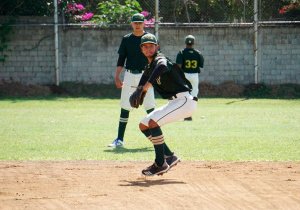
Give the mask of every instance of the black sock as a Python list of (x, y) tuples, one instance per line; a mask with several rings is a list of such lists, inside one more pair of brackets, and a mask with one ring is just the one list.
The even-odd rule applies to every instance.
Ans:
[(172, 156), (174, 154), (169, 148), (166, 143), (162, 144), (164, 145), (164, 152), (165, 156)]
[(154, 145), (155, 153), (155, 157), (156, 155), (155, 161), (158, 166), (162, 166), (163, 165), (165, 160), (164, 159), (164, 138), (161, 130), (160, 127), (155, 127), (150, 129), (152, 137), (152, 142)]
[(152, 140), (152, 138), (150, 129), (145, 129), (147, 130), (140, 131), (152, 142), (151, 138)]
[(146, 130), (141, 131), (148, 139), (151, 135), (150, 129), (146, 129)]
[(118, 134), (118, 139), (122, 140), (122, 142), (124, 137), (126, 126), (128, 121), (129, 115), (129, 111), (121, 108), (121, 112), (119, 121)]
[(154, 109), (155, 108), (151, 108), (151, 109), (146, 110), (147, 114), (151, 113)]
[(158, 145), (154, 145), (155, 152), (156, 156), (155, 161), (158, 166), (162, 166), (163, 165), (165, 160), (164, 159), (164, 145), (162, 144)]

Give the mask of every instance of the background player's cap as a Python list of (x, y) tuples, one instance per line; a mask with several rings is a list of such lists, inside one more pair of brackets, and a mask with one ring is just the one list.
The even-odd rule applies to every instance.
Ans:
[(131, 22), (144, 22), (145, 17), (144, 16), (144, 15), (140, 13), (137, 13), (133, 15), (131, 19)]
[(195, 37), (193, 35), (189, 35), (185, 37), (185, 44), (191, 45), (194, 44)]
[(139, 45), (142, 45), (146, 43), (149, 43), (156, 44), (157, 46), (158, 42), (157, 44), (157, 40), (155, 36), (156, 35), (150, 34), (152, 33), (148, 33), (144, 35), (141, 37), (141, 44)]

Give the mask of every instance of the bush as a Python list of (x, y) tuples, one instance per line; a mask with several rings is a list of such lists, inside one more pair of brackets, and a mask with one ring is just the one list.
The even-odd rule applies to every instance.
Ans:
[(4, 96), (21, 97), (34, 97), (38, 96), (41, 97), (45, 97), (51, 95), (52, 93), (50, 88), (46, 86), (34, 85), (25, 85), (18, 82), (10, 83), (3, 82), (1, 83), (0, 84), (0, 96)]
[(201, 82), (199, 85), (199, 93), (200, 97), (213, 97), (221, 95), (219, 94), (219, 90), (217, 86), (212, 84), (208, 82)]
[(264, 84), (250, 84), (245, 86), (244, 95), (244, 96), (248, 97), (259, 98), (270, 97), (271, 93), (271, 91), (270, 87), (266, 87), (268, 86)]
[(120, 90), (116, 88), (113, 84), (88, 84), (69, 82), (64, 82), (62, 83), (61, 83), (59, 88), (63, 91), (61, 92), (70, 96), (80, 97), (78, 96), (98, 97), (112, 98), (116, 98), (120, 97)]
[(284, 98), (300, 98), (300, 86), (295, 84), (284, 84), (279, 86), (278, 91), (276, 95), (277, 97)]
[(232, 81), (226, 81), (218, 86), (219, 90), (220, 96), (225, 97), (239, 97), (243, 96), (244, 87), (235, 83)]
[(240, 85), (237, 84), (232, 81), (227, 81), (219, 85), (214, 85), (208, 82), (201, 82), (199, 85), (199, 93), (201, 97), (239, 97), (243, 96), (244, 86)]
[[(61, 86), (51, 85), (46, 86), (38, 85), (27, 85), (16, 82), (0, 82), (0, 97), (37, 97), (60, 96), (83, 97), (117, 98), (120, 98), (120, 89), (117, 89), (114, 84), (88, 84), (72, 82), (64, 82), (59, 85)], [(235, 83), (230, 80), (219, 85), (215, 85), (208, 82), (201, 82), (199, 85), (199, 97), (236, 97), (259, 98), (278, 98), (291, 99), (300, 98), (300, 84), (294, 84), (271, 85), (261, 84), (251, 84), (243, 86)], [(158, 94), (156, 94), (157, 98), (160, 98)]]

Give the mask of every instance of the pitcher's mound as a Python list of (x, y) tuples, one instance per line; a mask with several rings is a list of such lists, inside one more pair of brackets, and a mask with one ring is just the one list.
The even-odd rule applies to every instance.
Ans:
[(97, 209), (200, 209), (218, 210), (223, 209), (296, 209), (300, 209), (300, 162), (195, 162), (183, 161), (162, 176), (146, 177), (141, 176), (141, 170), (152, 163), (148, 162), (86, 161), (40, 161), (34, 162), (0, 161), (0, 201), (2, 210), (21, 209), (51, 209), (55, 210), (72, 209), (88, 210)]

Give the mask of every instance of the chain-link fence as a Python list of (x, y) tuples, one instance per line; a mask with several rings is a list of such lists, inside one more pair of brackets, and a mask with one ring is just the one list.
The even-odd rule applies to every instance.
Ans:
[[(1, 66), (0, 79), (34, 83), (49, 84), (60, 76), (62, 81), (70, 81), (99, 82), (97, 78), (102, 78), (101, 82), (111, 83), (115, 66), (115, 59), (119, 45), (121, 35), (127, 33), (130, 29), (130, 17), (137, 12), (143, 13), (146, 17), (146, 25), (153, 28), (155, 23), (162, 24), (157, 29), (147, 28), (147, 31), (158, 33), (163, 53), (175, 57), (177, 50), (181, 48), (183, 43), (182, 39), (188, 34), (193, 33), (201, 45), (206, 58), (205, 70), (202, 74), (202, 78), (208, 81), (220, 82), (224, 79), (237, 81), (243, 83), (251, 82), (255, 71), (255, 79), (261, 77), (260, 81), (272, 83), (299, 83), (299, 77), (297, 73), (299, 66), (299, 25), (300, 21), (299, 8), (299, 1), (291, 0), (255, 0), (258, 4), (258, 14), (259, 24), (254, 24), (254, 0), (139, 0), (57, 0), (58, 6), (58, 24), (54, 24), (54, 0), (0, 0), (0, 62)], [(272, 21), (272, 23), (265, 26), (263, 21)], [(259, 26), (259, 30), (256, 29), (253, 25)], [(217, 27), (224, 24), (225, 27)], [(227, 58), (231, 59), (230, 63)]]
[[(106, 24), (122, 24), (129, 23), (130, 16), (136, 12), (144, 12), (149, 22), (158, 21), (154, 19), (156, 12), (156, 4), (158, 4), (158, 15), (160, 23), (173, 23), (177, 24), (186, 23), (220, 23), (253, 22), (254, 0), (222, 0), (218, 1), (212, 0), (58, 0), (59, 14), (65, 20), (64, 24), (71, 23), (86, 23), (103, 25)], [(261, 21), (300, 21), (300, 0), (257, 0), (258, 4), (258, 19)], [(30, 1), (24, 0), (2, 0), (0, 3), (0, 16), (53, 16), (54, 8), (54, 0), (34, 0)]]
[[(253, 22), (254, 10), (254, 0), (225, 0), (221, 1), (207, 0), (173, 0), (167, 1), (159, 0), (159, 15), (161, 23), (212, 23), (221, 22), (225, 23), (240, 22)], [(300, 20), (300, 6), (299, 1), (262, 0), (258, 0), (259, 21), (293, 21)], [(144, 9), (154, 13), (153, 7), (154, 9), (155, 0), (150, 1), (144, 0), (139, 1)]]

